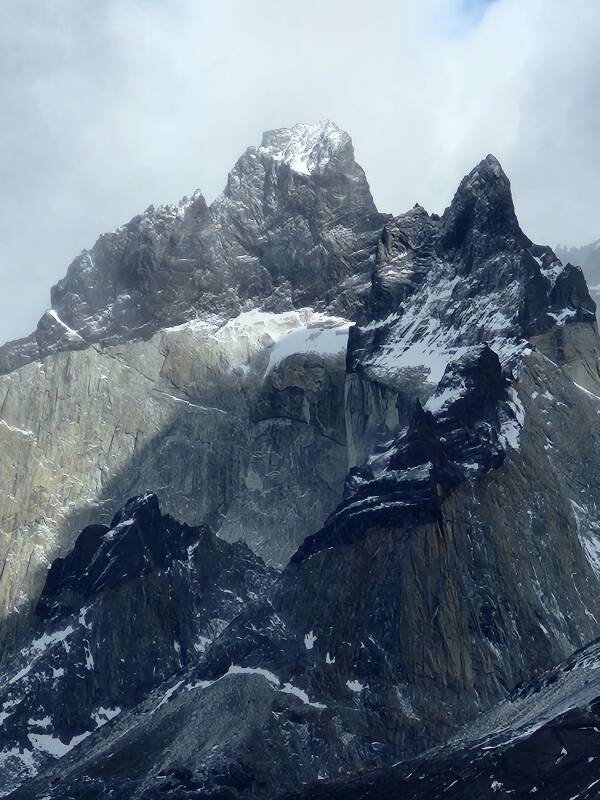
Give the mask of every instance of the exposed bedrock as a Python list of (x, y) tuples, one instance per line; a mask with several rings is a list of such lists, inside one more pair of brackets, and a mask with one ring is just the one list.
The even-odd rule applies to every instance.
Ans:
[[(204, 520), (231, 541), (242, 538), (272, 563), (283, 565), (308, 531), (316, 529), (339, 500), (348, 466), (344, 417), (344, 354), (347, 325), (338, 319), (302, 310), (281, 315), (249, 313), (218, 329), (197, 322), (161, 332), (147, 342), (58, 353), (0, 378), (0, 473), (4, 490), (0, 497), (0, 543), (3, 565), (0, 579), (2, 628), (11, 642), (29, 618), (28, 612), (43, 586), (47, 563), (70, 547), (80, 528), (93, 521), (108, 522), (115, 506), (150, 486), (159, 494), (164, 510), (193, 525)], [(294, 353), (312, 347), (293, 338), (315, 336), (319, 351)], [(277, 361), (277, 341), (284, 361)]]

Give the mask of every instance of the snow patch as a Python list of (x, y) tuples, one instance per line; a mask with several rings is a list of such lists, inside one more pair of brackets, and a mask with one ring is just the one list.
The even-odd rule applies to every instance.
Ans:
[(31, 644), (31, 649), (38, 654), (45, 652), (48, 648), (57, 643), (63, 642), (74, 632), (74, 628), (70, 625), (64, 629), (48, 634), (44, 634), (36, 639), (33, 640)]
[(84, 639), (83, 646), (84, 647), (85, 663), (86, 669), (89, 671), (93, 670), (94, 666), (94, 659), (88, 642)]
[(587, 395), (596, 399), (600, 399), (600, 395), (597, 395), (592, 392), (581, 385), (573, 381), (573, 383), (575, 387), (587, 394)]
[(95, 722), (98, 729), (120, 714), (122, 709), (119, 707), (109, 708), (99, 707), (97, 711), (91, 714), (91, 717)]
[(327, 708), (324, 704), (311, 701), (305, 691), (287, 682), (282, 686), (279, 678), (273, 673), (263, 668), (257, 667), (244, 667), (232, 664), (224, 677), (234, 674), (258, 674), (264, 678), (277, 690), (283, 693), (291, 694), (301, 699), (303, 703), (312, 707), (320, 709)]
[[(271, 371), (289, 355), (298, 352), (312, 352), (330, 356), (343, 353), (347, 345), (348, 331), (351, 323), (346, 319), (317, 312), (308, 306), (300, 309), (279, 313), (254, 310), (241, 313), (224, 324), (220, 322), (211, 324), (197, 320), (172, 328), (163, 329), (165, 333), (180, 332), (206, 340), (207, 347), (217, 347), (221, 350), (224, 364), (247, 375), (254, 364), (255, 371), (264, 370), (264, 362), (260, 355), (281, 344), (269, 360), (267, 372)], [(170, 397), (181, 402), (189, 402), (182, 398)]]
[(309, 175), (314, 172), (321, 172), (327, 165), (336, 151), (349, 140), (349, 136), (332, 122), (328, 120), (312, 124), (298, 124), (286, 129), (281, 129), (265, 133), (262, 144), (257, 151), (268, 155), (276, 161), (285, 163), (295, 172), (302, 175)]
[(150, 713), (153, 714), (160, 708), (167, 703), (180, 686), (182, 685), (184, 681), (180, 679), (176, 684), (166, 691), (158, 704), (152, 709)]
[(570, 502), (576, 524), (578, 536), (588, 562), (597, 576), (600, 577), (600, 524), (596, 519), (596, 515), (590, 513), (589, 509), (570, 498)]
[(34, 749), (58, 758), (60, 758), (69, 752), (92, 734), (89, 730), (79, 735), (74, 737), (65, 744), (60, 738), (47, 734), (28, 733), (27, 736)]
[(360, 681), (356, 680), (347, 680), (346, 685), (352, 692), (359, 693), (363, 691), (366, 687)]
[(210, 638), (203, 636), (199, 636), (198, 641), (194, 643), (194, 651), (201, 653), (205, 652), (209, 645), (212, 644), (212, 640)]
[(262, 676), (268, 681), (276, 686), (280, 686), (280, 679), (273, 673), (268, 670), (258, 667), (245, 667), (231, 664), (226, 675), (239, 674), (257, 674)]
[(27, 725), (42, 728), (47, 728), (51, 726), (52, 721), (50, 716), (46, 716), (40, 719), (31, 718), (29, 719)]
[(516, 390), (511, 387), (508, 392), (510, 398), (508, 404), (512, 413), (503, 417), (501, 424), (501, 429), (499, 433), (499, 438), (504, 447), (516, 450), (520, 450), (520, 438), (525, 419), (525, 410)]
[(556, 321), (557, 325), (564, 325), (567, 320), (577, 316), (577, 311), (572, 309), (567, 308), (557, 313), (549, 312), (548, 311), (548, 315)]
[(444, 388), (440, 391), (439, 389), (428, 399), (425, 405), (425, 409), (429, 411), (435, 415), (442, 411), (449, 405), (459, 399), (465, 393), (466, 388), (462, 380), (458, 386), (449, 386)]
[(8, 424), (4, 419), (0, 419), (0, 427), (5, 429), (12, 433), (31, 439), (35, 438), (33, 432), (29, 430), (22, 429), (18, 427)]
[(88, 623), (85, 618), (87, 613), (90, 609), (90, 606), (85, 606), (81, 608), (78, 619), (79, 623), (88, 630), (92, 629), (91, 623)]
[(298, 688), (289, 683), (285, 683), (280, 690), (281, 692), (291, 694), (301, 699), (304, 704), (317, 708), (321, 709), (325, 709), (326, 705), (319, 703), (315, 702), (311, 702), (307, 694), (304, 690)]
[(268, 365), (265, 374), (266, 376), (271, 372), (289, 356), (302, 353), (312, 353), (322, 356), (334, 356), (346, 353), (350, 323), (343, 320), (339, 320), (334, 322), (332, 327), (308, 327), (293, 331), (277, 342), (271, 351)]
[(33, 667), (33, 663), (30, 663), (23, 668), (14, 675), (9, 681), (9, 686), (19, 681), (29, 673)]
[(83, 339), (80, 334), (69, 326), (63, 321), (60, 318), (56, 310), (51, 308), (46, 313), (59, 324), (66, 332), (68, 338), (83, 341)]

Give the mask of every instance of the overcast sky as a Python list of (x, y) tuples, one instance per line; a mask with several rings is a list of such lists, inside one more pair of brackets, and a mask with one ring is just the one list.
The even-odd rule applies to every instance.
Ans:
[(49, 290), (81, 248), (92, 245), (100, 233), (118, 226), (152, 203), (172, 202), (200, 187), (209, 201), (224, 187), (227, 172), (247, 145), (259, 143), (262, 130), (330, 117), (350, 133), (380, 210), (398, 213), (418, 202), (439, 213), (448, 203), (461, 177), (489, 151), (498, 156), (512, 181), (517, 211), (526, 233), (539, 243), (583, 244), (600, 237), (600, 1), (594, 0), (349, 0), (113, 0), (0, 0), (0, 341), (29, 333), (49, 301)]

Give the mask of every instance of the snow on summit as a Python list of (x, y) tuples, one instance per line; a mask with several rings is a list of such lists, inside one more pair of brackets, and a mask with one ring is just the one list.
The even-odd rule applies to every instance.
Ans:
[(331, 121), (328, 120), (312, 124), (300, 123), (289, 128), (285, 128), (268, 131), (264, 133), (260, 151), (266, 152), (276, 160), (286, 162), (294, 172), (306, 175), (323, 170), (335, 152), (349, 141), (350, 136)]

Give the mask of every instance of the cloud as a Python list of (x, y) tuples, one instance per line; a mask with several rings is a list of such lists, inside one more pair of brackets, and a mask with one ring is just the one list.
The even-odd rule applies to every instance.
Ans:
[(204, 2), (193, 0), (109, 0), (94, 4), (0, 0), (4, 6), (0, 43), (0, 93), (4, 119), (0, 132), (0, 340), (27, 333), (48, 303), (49, 286), (63, 274), (70, 260), (103, 231), (112, 229), (152, 203), (171, 202), (199, 186), (210, 200), (225, 185), (226, 173), (246, 146), (257, 142), (263, 129), (329, 117), (352, 133), (358, 160), (364, 165), (379, 208), (399, 213), (418, 201), (434, 212), (447, 205), (462, 175), (488, 152), (497, 154), (512, 180), (518, 214), (527, 233), (539, 242), (579, 244), (600, 236), (598, 213), (600, 107), (600, 5), (594, 0), (403, 0), (305, 0), (300, 4), (271, 0)]

